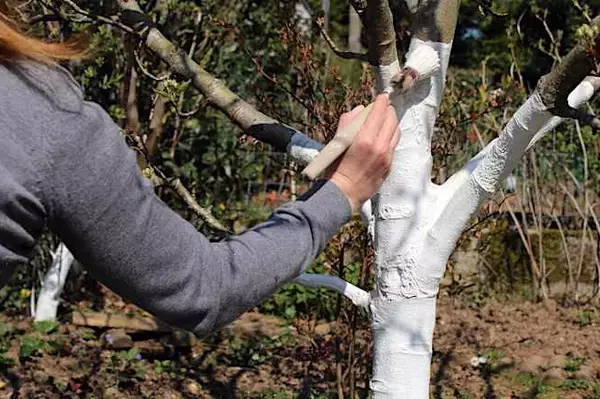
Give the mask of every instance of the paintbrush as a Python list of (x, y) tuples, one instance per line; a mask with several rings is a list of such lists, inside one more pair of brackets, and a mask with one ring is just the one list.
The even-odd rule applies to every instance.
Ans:
[[(390, 94), (390, 101), (394, 97), (404, 94), (414, 86), (418, 82), (428, 78), (440, 69), (440, 61), (437, 52), (427, 45), (423, 45), (416, 48), (408, 54), (406, 62), (400, 73), (393, 78), (390, 87), (384, 91)], [(374, 103), (370, 103), (346, 126), (338, 131), (334, 137), (319, 153), (301, 173), (312, 180), (313, 180), (338, 159), (350, 146), (356, 135), (372, 110)]]

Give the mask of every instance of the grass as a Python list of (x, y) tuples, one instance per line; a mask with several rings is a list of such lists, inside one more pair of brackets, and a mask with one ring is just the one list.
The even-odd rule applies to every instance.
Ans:
[(583, 363), (584, 363), (585, 359), (576, 357), (567, 357), (565, 361), (564, 370), (570, 372), (574, 372), (578, 371)]
[(561, 388), (565, 390), (586, 390), (590, 388), (591, 387), (591, 383), (589, 381), (581, 379), (567, 379), (561, 384)]

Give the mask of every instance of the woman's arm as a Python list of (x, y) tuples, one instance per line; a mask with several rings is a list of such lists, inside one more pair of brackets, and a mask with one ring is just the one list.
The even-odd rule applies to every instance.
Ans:
[(333, 182), (322, 182), (311, 189), (305, 196), (276, 210), (266, 222), (242, 234), (218, 243), (211, 243), (157, 197), (150, 182), (141, 176), (133, 153), (118, 134), (118, 128), (100, 107), (92, 103), (84, 103), (78, 112), (58, 113), (54, 122), (58, 126), (49, 135), (47, 147), (50, 160), (51, 179), (47, 182), (51, 200), (49, 224), (71, 250), (76, 258), (91, 271), (92, 275), (111, 289), (167, 322), (202, 335), (227, 324), (240, 314), (258, 304), (309, 266), (325, 244), (351, 216), (351, 208), (347, 198)]

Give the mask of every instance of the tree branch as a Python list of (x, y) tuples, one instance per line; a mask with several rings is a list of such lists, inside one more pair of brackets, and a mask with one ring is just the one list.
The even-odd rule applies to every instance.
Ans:
[(434, 42), (451, 43), (454, 37), (460, 2), (459, 0), (405, 0), (411, 13), (413, 36), (425, 42), (429, 41)]
[(322, 23), (319, 21), (317, 21), (317, 25), (319, 28), (321, 34), (332, 51), (339, 57), (345, 59), (357, 59), (363, 61), (368, 61), (369, 57), (368, 53), (358, 53), (350, 51), (346, 51), (339, 49), (339, 48), (324, 28)]
[(159, 176), (157, 168), (153, 167), (152, 183), (156, 186), (161, 185), (167, 185), (179, 195), (190, 209), (213, 229), (225, 232), (230, 232), (227, 228), (220, 223), (211, 213), (209, 210), (200, 206), (193, 196), (182, 183), (180, 179), (176, 178), (169, 179), (164, 177)]
[[(431, 245), (443, 246), (444, 255), (449, 255), (464, 225), (485, 199), (495, 192), (498, 185), (514, 167), (525, 151), (546, 133), (558, 125), (563, 117), (582, 115), (576, 108), (592, 97), (600, 82), (597, 78), (586, 77), (595, 67), (595, 55), (600, 47), (597, 34), (594, 38), (595, 47), (591, 48), (581, 45), (575, 46), (553, 71), (540, 80), (534, 93), (519, 109), (504, 128), (499, 137), (490, 143), (460, 171), (453, 176), (442, 188), (442, 200), (446, 205), (435, 222), (432, 231), (441, 231), (431, 235)], [(600, 19), (596, 18), (593, 23), (600, 24)]]
[[(345, 51), (340, 49), (329, 35), (326, 30), (324, 26), (324, 20), (320, 15), (315, 22), (321, 34), (326, 42), (334, 53), (341, 58), (348, 59), (356, 59), (364, 61), (368, 61), (368, 53), (359, 53), (351, 51)], [(306, 11), (307, 11), (311, 18), (314, 18), (314, 13), (311, 7), (309, 2), (306, 0), (301, 0), (302, 3)]]
[[(600, 88), (600, 77), (588, 76), (572, 91), (567, 100), (569, 106), (575, 109), (580, 107), (591, 100), (595, 94)], [(528, 145), (526, 151), (533, 147), (538, 141), (564, 121), (564, 119), (558, 116), (554, 116), (541, 130), (537, 132)]]
[(129, 146), (139, 153), (138, 159), (144, 175), (151, 180), (154, 186), (161, 186), (166, 185), (176, 192), (191, 210), (209, 225), (214, 230), (225, 232), (230, 231), (224, 226), (206, 209), (200, 206), (192, 195), (178, 178), (169, 178), (159, 169), (151, 163), (151, 157), (147, 149), (140, 136), (121, 131), (128, 142)]
[(568, 97), (573, 91), (587, 76), (591, 75), (596, 71), (598, 64), (598, 53), (600, 50), (600, 36), (598, 33), (600, 29), (600, 15), (592, 21), (591, 26), (587, 25), (582, 26), (583, 36), (580, 44), (576, 45), (568, 54), (551, 72), (540, 79), (536, 89), (539, 93), (542, 100), (549, 112), (557, 116), (569, 118), (580, 119), (584, 122), (591, 122), (586, 117), (587, 115), (570, 106), (568, 102)]
[[(225, 85), (202, 68), (184, 51), (180, 49), (166, 38), (156, 27), (153, 21), (143, 13), (136, 0), (118, 0), (117, 3), (121, 12), (121, 19), (123, 23), (117, 23), (105, 17), (93, 17), (70, 0), (64, 0), (66, 4), (72, 7), (75, 11), (84, 15), (89, 18), (95, 18), (102, 22), (111, 23), (129, 32), (137, 34), (148, 49), (154, 53), (169, 66), (171, 70), (185, 78), (190, 79), (193, 85), (204, 94), (209, 103), (224, 113), (249, 135), (260, 141), (270, 144), (277, 150), (290, 152), (292, 156), (300, 154), (299, 162), (304, 163), (311, 158), (313, 149), (321, 146), (296, 130), (271, 118), (257, 110), (251, 105), (229, 90)], [(307, 147), (305, 153), (298, 147), (299, 143)], [(294, 144), (296, 150), (292, 151)]]
[(367, 21), (366, 29), (369, 42), (369, 61), (375, 70), (377, 82), (376, 81), (377, 91), (383, 91), (388, 87), (392, 79), (400, 70), (396, 45), (395, 31), (393, 23), (392, 13), (389, 5), (388, 0), (369, 0), (367, 3), (366, 13)]

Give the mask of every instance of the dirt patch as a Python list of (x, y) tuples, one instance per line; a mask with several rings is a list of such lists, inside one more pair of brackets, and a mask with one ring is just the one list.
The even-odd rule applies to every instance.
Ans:
[[(189, 346), (174, 345), (168, 336), (129, 333), (121, 350), (106, 344), (107, 330), (64, 325), (45, 335), (35, 331), (26, 319), (3, 319), (9, 331), (2, 336), (3, 352), (0, 376), (0, 397), (42, 397), (46, 398), (93, 397), (117, 398), (144, 397), (179, 398), (238, 398), (337, 397), (339, 376), (355, 379), (359, 398), (367, 392), (371, 355), (369, 330), (357, 330), (354, 350), (355, 368), (348, 367), (349, 343), (338, 339), (349, 327), (332, 323), (301, 323), (291, 326), (276, 318), (250, 312), (221, 332)], [(431, 383), (432, 396), (439, 398), (600, 398), (598, 378), (600, 371), (600, 334), (594, 309), (562, 308), (552, 301), (540, 304), (444, 298), (439, 300)], [(24, 341), (28, 350), (23, 352)]]
[[(471, 301), (447, 299), (439, 300), (437, 327), (434, 340), (434, 362), (432, 377), (434, 397), (460, 397), (479, 398), (488, 397), (511, 398), (529, 397), (568, 398), (599, 397), (600, 389), (596, 382), (600, 369), (599, 353), (600, 345), (600, 331), (594, 317), (587, 315), (591, 310), (559, 307), (555, 302), (550, 301), (542, 304), (501, 302), (493, 301), (477, 308)], [(482, 362), (474, 362), (473, 358), (481, 358)]]

